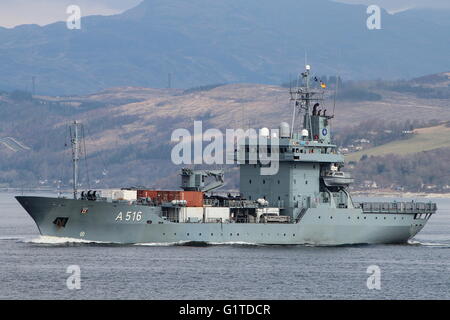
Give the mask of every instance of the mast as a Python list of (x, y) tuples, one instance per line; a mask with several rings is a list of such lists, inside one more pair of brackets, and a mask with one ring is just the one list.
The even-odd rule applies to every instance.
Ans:
[(81, 125), (81, 124), (76, 121), (74, 121), (70, 128), (71, 143), (72, 149), (73, 174), (73, 194), (75, 201), (77, 198), (78, 174), (78, 166), (80, 150), (79, 135), (79, 129)]
[(310, 80), (310, 76), (311, 66), (307, 64), (305, 66), (305, 71), (300, 74), (299, 78), (302, 77), (302, 85), (298, 84), (295, 90), (290, 89), (291, 100), (295, 101), (292, 121), (291, 134), (291, 138), (293, 138), (296, 111), (304, 110), (303, 129), (306, 129), (308, 132), (308, 140), (313, 140), (312, 132), (311, 107), (311, 101), (318, 102), (323, 100), (323, 91), (316, 90), (311, 88)]

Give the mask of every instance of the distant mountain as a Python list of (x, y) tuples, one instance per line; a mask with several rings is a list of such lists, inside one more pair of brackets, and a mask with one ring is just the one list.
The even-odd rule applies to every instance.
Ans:
[(346, 79), (409, 78), (447, 69), (450, 50), (448, 23), (441, 12), (420, 20), (420, 10), (391, 15), (382, 11), (382, 29), (370, 31), (366, 27), (366, 6), (342, 4), (326, 0), (190, 0), (146, 0), (136, 7), (116, 16), (92, 16), (82, 19), (82, 30), (68, 30), (64, 21), (42, 27), (35, 25), (25, 25), (10, 29), (0, 28), (0, 90), (31, 89), (31, 77), (35, 75), (37, 92), (43, 94), (83, 94), (117, 86), (141, 86), (165, 88), (170, 72), (173, 87), (184, 88), (214, 83), (226, 83), (245, 82), (278, 84), (303, 68), (306, 50), (309, 61), (320, 74), (340, 74)]

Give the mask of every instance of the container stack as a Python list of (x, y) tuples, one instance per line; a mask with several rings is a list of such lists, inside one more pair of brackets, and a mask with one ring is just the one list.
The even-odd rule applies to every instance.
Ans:
[(137, 190), (137, 198), (150, 198), (154, 202), (159, 205), (165, 203), (171, 202), (174, 200), (186, 200), (186, 207), (203, 207), (203, 192), (195, 191), (176, 191), (154, 190)]

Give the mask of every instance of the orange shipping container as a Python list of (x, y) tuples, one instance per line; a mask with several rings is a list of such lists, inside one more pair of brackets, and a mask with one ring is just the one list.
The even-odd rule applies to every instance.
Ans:
[(188, 207), (203, 207), (203, 192), (195, 191), (176, 191), (154, 190), (137, 190), (137, 198), (150, 198), (157, 203), (160, 204), (167, 202), (171, 202), (173, 200), (186, 200)]

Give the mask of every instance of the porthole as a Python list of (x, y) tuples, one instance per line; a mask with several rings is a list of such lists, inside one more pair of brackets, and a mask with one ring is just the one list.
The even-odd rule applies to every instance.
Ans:
[(203, 234), (199, 233), (199, 237), (200, 236)]
[(211, 233), (211, 236), (213, 236), (213, 233)]
[(188, 236), (191, 234), (187, 233), (187, 237)]

